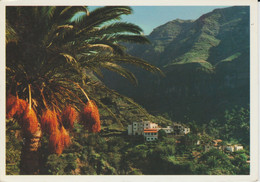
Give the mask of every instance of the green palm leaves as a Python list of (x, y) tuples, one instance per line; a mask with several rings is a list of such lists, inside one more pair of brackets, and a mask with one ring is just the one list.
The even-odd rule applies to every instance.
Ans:
[(97, 75), (101, 75), (101, 69), (104, 68), (115, 72), (136, 84), (137, 80), (131, 72), (123, 66), (125, 63), (135, 65), (152, 72), (162, 74), (159, 69), (138, 58), (128, 55), (125, 48), (122, 43), (147, 43), (149, 42), (142, 33), (142, 29), (134, 24), (122, 22), (116, 22), (123, 15), (127, 15), (133, 13), (130, 7), (121, 6), (115, 7), (111, 6), (98, 8), (90, 13), (87, 7), (82, 6), (72, 7), (60, 7), (7, 7), (6, 40), (7, 62), (6, 60), (7, 72), (7, 86), (11, 92), (21, 95), (27, 91), (27, 85), (30, 84), (36, 107), (44, 104), (42, 100), (44, 100), (46, 104), (58, 109), (66, 102), (73, 100), (79, 103), (81, 102), (78, 96), (79, 89), (73, 83), (80, 82), (85, 83), (92, 79), (85, 74), (88, 71), (97, 73)]

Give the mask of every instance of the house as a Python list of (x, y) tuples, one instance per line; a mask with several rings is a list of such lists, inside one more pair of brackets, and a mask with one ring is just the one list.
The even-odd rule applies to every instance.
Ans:
[(206, 152), (213, 148), (217, 149), (222, 150), (222, 145), (220, 143), (223, 141), (220, 139), (215, 139), (217, 140), (213, 140), (209, 143), (204, 146), (204, 149)]
[(166, 128), (159, 128), (165, 131), (165, 133), (170, 134), (171, 132), (172, 134), (174, 130), (173, 129), (171, 126), (167, 126)]
[(143, 133), (143, 124), (140, 122), (133, 122), (132, 125), (128, 125), (128, 135), (142, 135)]
[[(143, 135), (146, 141), (154, 141), (158, 139), (158, 132), (161, 128), (158, 125), (158, 124), (150, 122), (151, 121), (141, 121), (139, 122), (134, 122), (130, 125), (128, 125), (128, 135)], [(169, 127), (163, 129), (166, 130), (167, 133), (169, 133), (174, 130), (173, 129)]]
[(134, 122), (130, 125), (128, 125), (128, 135), (142, 135), (145, 137), (146, 141), (152, 141), (158, 139), (158, 131), (162, 129), (163, 130), (168, 134), (173, 133), (175, 134), (173, 135), (180, 136), (186, 134), (190, 132), (190, 128), (184, 126), (180, 124), (173, 124), (173, 126), (167, 126), (166, 128), (162, 128), (158, 126), (158, 124), (148, 121), (140, 121), (138, 122)]
[(233, 145), (229, 145), (225, 147), (226, 150), (232, 152), (234, 152), (234, 146)]
[(173, 126), (173, 132), (175, 136), (178, 136), (188, 134), (190, 132), (190, 128), (187, 127), (183, 125), (178, 123), (174, 123)]
[(230, 145), (226, 146), (225, 150), (226, 149), (228, 151), (233, 152), (241, 150), (243, 150), (243, 146), (239, 144), (235, 144), (237, 145)]
[(158, 139), (158, 130), (155, 128), (151, 128), (153, 129), (144, 129), (144, 137), (146, 141), (154, 141)]
[(159, 130), (158, 124), (150, 122), (151, 121), (143, 121), (144, 129), (155, 129)]
[(197, 140), (196, 145), (200, 145), (201, 143), (201, 141), (199, 140)]
[(227, 151), (231, 152), (235, 152), (241, 150), (243, 150), (243, 146), (239, 144), (237, 144), (233, 145), (229, 144), (225, 146), (224, 146), (222, 142), (224, 142), (220, 139), (215, 139), (217, 140), (213, 140), (209, 143), (204, 145), (204, 148), (206, 152), (213, 148), (221, 150), (225, 150), (224, 149)]
[(214, 148), (222, 150), (223, 146), (221, 145), (222, 141), (221, 139), (217, 139), (212, 141)]
[(243, 150), (243, 146), (239, 144), (235, 145), (234, 146), (234, 150), (237, 151)]
[(128, 125), (128, 135), (143, 135), (144, 131), (144, 129), (155, 129), (159, 130), (158, 124), (150, 122), (151, 121), (142, 121), (140, 122), (134, 122), (130, 125)]
[(215, 139), (217, 140), (213, 140), (214, 146), (218, 146), (220, 142), (221, 144), (222, 140), (220, 139)]

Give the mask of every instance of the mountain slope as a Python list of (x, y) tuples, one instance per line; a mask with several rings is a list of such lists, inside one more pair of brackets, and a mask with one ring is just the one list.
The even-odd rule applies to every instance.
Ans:
[[(164, 67), (176, 64), (194, 63), (198, 63), (203, 66), (206, 63), (205, 67), (212, 66), (230, 56), (230, 54), (238, 52), (247, 48), (248, 50), (249, 42), (249, 9), (246, 7), (230, 7), (232, 8), (217, 9), (210, 13), (204, 15), (195, 21), (189, 20), (174, 20), (156, 28), (154, 30), (148, 37), (153, 44), (146, 46), (137, 46), (129, 50), (133, 55), (140, 56), (149, 61), (159, 66)], [(141, 56), (140, 53), (144, 53)]]
[(140, 57), (160, 67), (166, 74), (166, 78), (158, 78), (150, 74), (137, 69), (133, 69), (139, 80), (139, 86), (135, 88), (133, 86), (126, 84), (124, 79), (116, 79), (113, 74), (109, 74), (108, 78), (104, 81), (113, 88), (133, 98), (140, 103), (151, 112), (158, 113), (166, 113), (171, 116), (172, 120), (199, 120), (203, 122), (218, 116), (228, 109), (232, 109), (236, 105), (246, 107), (249, 103), (249, 7), (241, 7), (237, 6), (215, 10), (202, 16), (196, 20), (174, 20), (156, 28), (153, 31), (148, 37), (151, 42), (151, 45), (136, 45), (129, 47), (129, 51), (132, 55)]

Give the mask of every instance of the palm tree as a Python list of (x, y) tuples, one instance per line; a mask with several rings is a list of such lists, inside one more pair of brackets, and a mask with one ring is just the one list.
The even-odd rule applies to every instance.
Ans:
[(93, 100), (99, 101), (93, 97), (90, 99), (85, 90), (93, 86), (92, 78), (86, 72), (93, 72), (102, 77), (101, 68), (105, 68), (116, 72), (128, 79), (133, 83), (137, 83), (135, 76), (122, 65), (125, 63), (136, 65), (155, 73), (162, 73), (159, 69), (138, 58), (128, 55), (121, 42), (148, 43), (148, 41), (142, 34), (141, 28), (131, 23), (119, 22), (121, 15), (127, 15), (132, 13), (131, 7), (102, 7), (89, 12), (87, 7), (80, 6), (74, 7), (24, 7), (7, 7), (6, 16), (6, 70), (7, 78), (6, 82), (7, 94), (7, 102), (6, 110), (8, 119), (12, 118), (19, 123), (23, 132), (24, 143), (21, 156), (21, 174), (39, 174), (39, 156), (40, 140), (42, 136), (42, 132), (49, 136), (50, 150), (58, 154), (62, 153), (64, 147), (69, 145), (68, 131), (73, 127), (73, 123), (77, 115), (77, 111), (81, 112), (79, 118), (89, 131), (94, 132), (100, 132), (100, 125), (95, 123), (99, 120), (99, 115), (97, 107)]

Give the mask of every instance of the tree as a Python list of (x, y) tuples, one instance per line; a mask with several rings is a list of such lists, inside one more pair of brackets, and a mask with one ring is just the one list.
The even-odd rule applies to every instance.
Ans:
[(158, 132), (158, 137), (161, 141), (162, 140), (166, 137), (167, 137), (167, 133), (163, 130), (161, 128)]
[(120, 64), (125, 63), (136, 65), (152, 72), (161, 73), (159, 69), (138, 58), (130, 56), (125, 52), (125, 48), (119, 43), (124, 42), (148, 43), (148, 41), (142, 34), (141, 28), (131, 23), (117, 22), (113, 20), (119, 20), (122, 15), (127, 15), (132, 13), (131, 7), (100, 7), (90, 13), (87, 7), (80, 6), (70, 7), (16, 7), (7, 7), (6, 16), (6, 67), (7, 79), (6, 84), (7, 92), (6, 115), (8, 120), (12, 118), (19, 123), (23, 132), (24, 144), (21, 157), (21, 174), (37, 174), (39, 171), (39, 153), (40, 141), (43, 131), (49, 138), (50, 151), (61, 155), (64, 148), (68, 146), (70, 142), (68, 131), (73, 127), (73, 123), (77, 118), (77, 112), (81, 112), (79, 119), (91, 133), (100, 131), (100, 126), (98, 108), (94, 101), (101, 103), (92, 95), (90, 99), (86, 91), (89, 88), (94, 87), (94, 82), (90, 73), (93, 72), (102, 77), (101, 68), (105, 68), (114, 71), (127, 78), (133, 83), (137, 83), (135, 76)]
[(245, 153), (244, 153), (241, 151), (237, 152), (237, 153), (232, 161), (232, 162), (235, 167), (236, 174), (249, 174), (249, 173), (250, 169), (249, 171), (250, 166), (247, 162), (247, 158), (248, 158)]
[(231, 162), (227, 155), (218, 149), (213, 148), (207, 152), (203, 153), (199, 159), (198, 162), (200, 165), (198, 165), (199, 169), (200, 173), (201, 171), (201, 166), (206, 165), (210, 174), (233, 174), (233, 169), (234, 167)]

